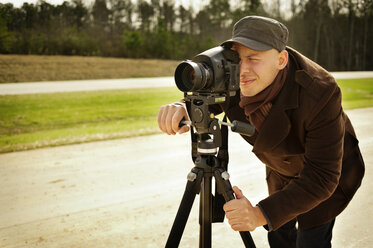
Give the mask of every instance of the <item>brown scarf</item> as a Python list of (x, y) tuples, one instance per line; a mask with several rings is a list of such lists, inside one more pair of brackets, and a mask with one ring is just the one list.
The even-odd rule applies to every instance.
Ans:
[(289, 68), (289, 62), (286, 67), (279, 72), (273, 82), (273, 83), (263, 90), (256, 95), (251, 97), (243, 96), (241, 92), (241, 99), (239, 105), (244, 110), (246, 117), (250, 122), (255, 127), (257, 131), (259, 131), (265, 119), (268, 115), (272, 107), (272, 102), (278, 94), (285, 82), (286, 78)]

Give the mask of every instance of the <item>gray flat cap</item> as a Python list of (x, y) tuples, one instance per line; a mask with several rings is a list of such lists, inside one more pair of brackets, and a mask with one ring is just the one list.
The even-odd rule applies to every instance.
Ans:
[(234, 26), (233, 30), (232, 39), (226, 41), (221, 44), (223, 46), (230, 46), (234, 43), (238, 43), (253, 50), (258, 51), (264, 51), (269, 50), (273, 48), (279, 51), (281, 51), (285, 49), (288, 40), (288, 36), (289, 32), (285, 25), (281, 23), (276, 20), (270, 18), (258, 16), (246, 16), (237, 22)]

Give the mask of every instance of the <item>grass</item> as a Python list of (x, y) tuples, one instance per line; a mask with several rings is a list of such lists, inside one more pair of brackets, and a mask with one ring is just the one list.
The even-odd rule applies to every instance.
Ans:
[(351, 109), (358, 108), (373, 107), (373, 78), (363, 78), (361, 79), (352, 79), (338, 80), (338, 83), (343, 93), (342, 97), (342, 105), (344, 109)]
[(92, 141), (152, 134), (159, 132), (157, 125), (157, 115), (160, 106), (178, 100), (184, 97), (181, 92), (173, 88), (143, 89), (87, 92), (21, 95), (0, 96), (0, 152), (6, 152), (31, 149), (41, 147), (78, 143)]
[[(159, 132), (157, 124), (157, 114), (160, 106), (178, 100), (183, 97), (181, 92), (174, 87), (169, 88), (104, 91), (44, 94), (20, 95), (6, 95), (0, 96), (0, 153), (24, 150), (42, 147), (79, 143), (93, 141), (153, 134)], [(373, 78), (361, 79), (338, 80), (343, 92), (343, 107), (347, 109), (369, 107), (373, 106)]]
[(93, 57), (71, 56), (52, 56), (24, 55), (0, 55), (0, 83), (26, 82), (76, 80), (85, 79), (111, 79), (122, 78), (145, 77), (149, 77), (172, 76), (176, 67), (180, 61), (148, 59), (135, 59), (113, 58)]

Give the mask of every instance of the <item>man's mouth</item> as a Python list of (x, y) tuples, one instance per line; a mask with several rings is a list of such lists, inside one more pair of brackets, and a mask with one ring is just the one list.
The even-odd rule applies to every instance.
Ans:
[(240, 85), (245, 86), (246, 86), (254, 82), (256, 80), (254, 79), (241, 79), (240, 81)]

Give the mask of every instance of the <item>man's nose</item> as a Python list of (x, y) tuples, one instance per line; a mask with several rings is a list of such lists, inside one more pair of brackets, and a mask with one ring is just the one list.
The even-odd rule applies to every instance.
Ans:
[(251, 67), (249, 63), (245, 62), (241, 62), (240, 69), (240, 73), (243, 74), (241, 73), (246, 73), (251, 71)]

